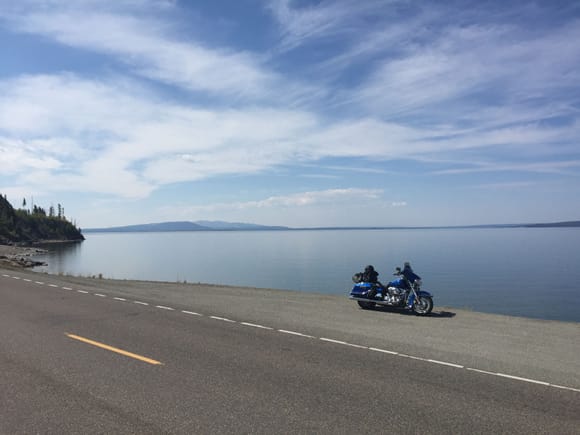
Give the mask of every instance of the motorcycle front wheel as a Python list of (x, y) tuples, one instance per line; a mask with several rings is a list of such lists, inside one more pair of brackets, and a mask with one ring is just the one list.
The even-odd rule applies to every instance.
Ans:
[(432, 311), (433, 307), (433, 301), (431, 297), (423, 296), (419, 296), (415, 302), (413, 306), (413, 311), (418, 315), (427, 315)]
[(357, 301), (359, 307), (366, 310), (374, 308), (376, 304), (375, 305), (375, 302), (368, 301), (370, 302), (364, 301)]

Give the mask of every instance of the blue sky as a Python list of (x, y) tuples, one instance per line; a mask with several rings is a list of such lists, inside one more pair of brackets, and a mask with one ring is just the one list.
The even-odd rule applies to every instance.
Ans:
[(68, 217), (84, 228), (179, 220), (225, 220), (289, 226), (450, 225), (580, 220), (580, 3), (573, 1), (454, 1), (444, 2), (357, 0), (310, 1), (286, 0), (186, 1), (174, 0), (18, 0), (0, 0), (0, 190), (17, 207), (23, 198), (45, 207), (62, 204)]

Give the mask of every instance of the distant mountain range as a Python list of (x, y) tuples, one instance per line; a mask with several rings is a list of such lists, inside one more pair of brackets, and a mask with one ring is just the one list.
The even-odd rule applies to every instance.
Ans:
[(95, 228), (83, 229), (84, 233), (107, 232), (166, 232), (189, 231), (228, 231), (243, 230), (248, 231), (271, 230), (287, 230), (291, 228), (280, 226), (268, 226), (244, 223), (235, 223), (220, 221), (199, 221), (195, 222), (183, 221), (167, 222), (124, 226), (104, 228)]
[(282, 226), (269, 226), (246, 223), (236, 223), (221, 221), (209, 221), (203, 220), (194, 222), (187, 221), (167, 222), (155, 223), (103, 228), (93, 228), (83, 229), (83, 233), (112, 232), (166, 232), (189, 231), (258, 231), (289, 230), (334, 230), (338, 229), (349, 230), (380, 229), (434, 229), (457, 228), (544, 228), (567, 227), (580, 227), (580, 221), (572, 221), (549, 223), (515, 224), (483, 225), (461, 226), (442, 226), (420, 227), (385, 226), (363, 227), (328, 227), (306, 228), (294, 228)]

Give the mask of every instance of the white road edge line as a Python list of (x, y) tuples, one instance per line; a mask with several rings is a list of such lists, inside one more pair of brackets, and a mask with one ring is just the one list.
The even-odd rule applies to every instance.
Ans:
[(251, 323), (247, 322), (240, 322), (240, 324), (247, 326), (258, 328), (260, 329), (273, 330), (274, 328), (269, 327), (261, 325)]
[(495, 372), (491, 372), (478, 369), (466, 367), (466, 370), (471, 371), (472, 371), (484, 374), (492, 375), (496, 375), (496, 373)]
[(564, 386), (562, 386), (554, 384), (551, 384), (549, 385), (555, 388), (567, 390), (578, 392), (580, 392), (580, 389), (573, 388)]
[(175, 309), (173, 308), (165, 306), (157, 305), (156, 304), (156, 308), (160, 308), (161, 309), (173, 311)]
[(491, 372), (483, 370), (471, 368), (466, 368), (466, 370), (472, 371), (484, 374), (516, 380), (531, 383), (565, 389), (580, 392), (580, 390), (569, 387), (564, 387), (556, 385), (543, 381), (520, 377), (501, 373), (495, 372)]
[(533, 383), (543, 385), (549, 386), (551, 384), (550, 383), (527, 378), (520, 377), (501, 373), (496, 373), (497, 376), (503, 377), (516, 380)]
[(368, 349), (368, 347), (366, 346), (354, 344), (346, 342), (345, 345), (356, 348), (364, 349)]
[(426, 361), (433, 363), (448, 366), (452, 367), (459, 368), (463, 369), (465, 367), (462, 365), (456, 364), (442, 361), (430, 359), (429, 359)]
[(425, 358), (417, 357), (410, 355), (399, 353), (398, 355), (399, 357), (408, 358), (416, 360), (428, 362), (429, 360)]
[(365, 346), (349, 343), (348, 342), (331, 339), (321, 337), (320, 340), (333, 343), (338, 344), (344, 345), (356, 348), (366, 349), (370, 349), (366, 346)]
[(400, 353), (396, 352), (387, 350), (376, 348), (370, 347), (369, 349), (373, 351), (389, 354), (393, 355), (397, 355)]
[(202, 316), (202, 314), (194, 312), (188, 311), (183, 310), (182, 313), (196, 316)]
[(344, 344), (342, 345), (348, 344), (344, 341), (341, 341), (327, 338), (321, 337), (319, 339), (326, 342), (329, 342), (337, 344)]
[(282, 333), (299, 336), (307, 338), (316, 338), (313, 336), (309, 335), (293, 331), (279, 329), (278, 331)]
[(218, 320), (230, 323), (237, 323), (236, 321), (229, 319), (221, 317), (215, 316), (209, 316), (211, 319)]

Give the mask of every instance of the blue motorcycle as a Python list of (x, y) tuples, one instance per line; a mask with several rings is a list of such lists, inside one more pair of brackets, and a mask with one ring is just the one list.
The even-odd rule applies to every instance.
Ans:
[(361, 309), (373, 309), (376, 305), (385, 306), (390, 306), (413, 311), (416, 315), (427, 315), (433, 310), (433, 297), (431, 293), (420, 289), (422, 283), (420, 277), (414, 273), (407, 262), (403, 271), (398, 266), (394, 274), (398, 278), (390, 282), (385, 286), (379, 282), (373, 283), (364, 281), (363, 273), (358, 273), (353, 276), (354, 286), (350, 293), (350, 300), (356, 300)]

